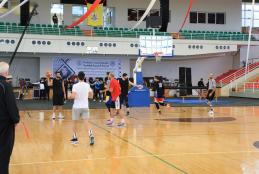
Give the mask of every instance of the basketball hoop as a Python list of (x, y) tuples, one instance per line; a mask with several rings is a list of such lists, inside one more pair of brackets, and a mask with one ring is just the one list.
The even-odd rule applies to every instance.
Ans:
[(162, 57), (163, 53), (164, 52), (155, 52), (154, 54), (156, 61), (157, 62), (161, 62)]

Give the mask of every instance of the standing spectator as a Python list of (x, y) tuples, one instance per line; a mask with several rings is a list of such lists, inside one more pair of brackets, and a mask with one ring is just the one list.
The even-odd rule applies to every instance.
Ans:
[(95, 86), (95, 82), (93, 78), (91, 76), (89, 79), (89, 83), (92, 90), (94, 91)]
[(0, 116), (0, 173), (3, 174), (8, 174), (9, 172), (9, 164), (14, 144), (15, 136), (15, 125), (19, 123), (20, 119), (19, 112), (16, 103), (15, 98), (12, 87), (8, 82), (7, 84), (7, 79), (9, 70), (9, 66), (8, 64), (4, 62), (0, 62)]
[(100, 95), (101, 85), (99, 79), (100, 78), (96, 78), (95, 84), (94, 97), (94, 101), (97, 101), (99, 98), (101, 103)]
[[(65, 98), (68, 99), (68, 79), (65, 79), (64, 82), (65, 94)], [(66, 101), (65, 102), (66, 104)]]
[(54, 25), (58, 25), (58, 18), (56, 14), (54, 14), (52, 18), (52, 20), (54, 24)]
[[(198, 83), (198, 87), (202, 87), (200, 88), (205, 87), (203, 80), (203, 79), (202, 77)], [(203, 97), (203, 89), (200, 89), (200, 95), (199, 93), (200, 97)]]
[(198, 83), (198, 87), (204, 87), (205, 86), (203, 80), (203, 79), (202, 77)]
[(100, 78), (99, 82), (100, 80), (100, 89), (99, 94), (100, 102), (103, 102), (105, 98), (105, 84), (103, 78)]

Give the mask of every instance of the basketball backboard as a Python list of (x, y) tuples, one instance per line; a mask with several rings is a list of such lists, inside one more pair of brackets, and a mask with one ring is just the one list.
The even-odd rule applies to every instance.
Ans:
[(154, 54), (155, 53), (157, 52), (162, 53), (161, 57), (172, 57), (173, 55), (173, 41), (172, 36), (156, 36), (142, 35), (139, 40), (140, 44), (139, 52), (139, 56), (148, 57), (155, 57)]

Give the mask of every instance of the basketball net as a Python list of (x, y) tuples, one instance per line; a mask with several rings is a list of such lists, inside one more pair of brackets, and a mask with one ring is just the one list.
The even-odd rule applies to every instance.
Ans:
[(154, 54), (156, 61), (157, 62), (161, 62), (162, 57), (163, 53), (161, 52), (155, 52)]

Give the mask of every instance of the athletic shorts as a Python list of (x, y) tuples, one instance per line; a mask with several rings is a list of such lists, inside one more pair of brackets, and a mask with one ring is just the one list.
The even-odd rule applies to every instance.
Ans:
[(128, 95), (120, 95), (120, 101), (123, 106), (123, 104), (127, 105), (128, 103)]
[[(206, 99), (210, 101), (214, 100), (215, 94), (216, 93), (212, 91), (214, 90), (208, 90), (207, 96)], [(211, 92), (212, 94), (210, 97)]]
[(111, 106), (111, 108), (118, 110), (122, 108), (121, 107), (120, 97), (116, 97), (118, 98), (114, 101), (112, 101)]
[(72, 120), (76, 121), (74, 120), (84, 119), (88, 119), (89, 117), (89, 109), (85, 108), (73, 108), (72, 111)]
[(154, 98), (154, 102), (157, 103), (163, 103), (165, 99), (166, 98)]
[(106, 96), (105, 104), (107, 108), (111, 108), (112, 101), (112, 97), (110, 96)]

